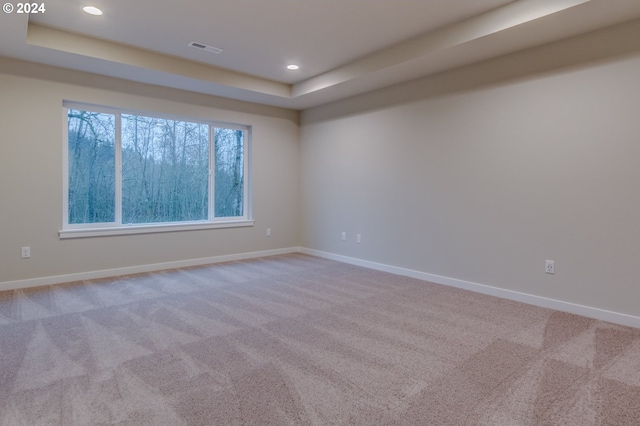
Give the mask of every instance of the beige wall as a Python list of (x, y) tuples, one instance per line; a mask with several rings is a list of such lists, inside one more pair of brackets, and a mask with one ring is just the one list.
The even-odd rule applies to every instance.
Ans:
[[(290, 111), (107, 78), (0, 58), (0, 283), (4, 282), (201, 258), (298, 246), (298, 184), (299, 138), (298, 113)], [(253, 208), (255, 227), (62, 240), (57, 237), (62, 221), (63, 100), (67, 100), (253, 125)], [(31, 246), (32, 258), (25, 260), (20, 258), (20, 246)], [(272, 237), (266, 238), (265, 232), (267, 227), (272, 228)]]
[[(630, 32), (636, 40), (639, 27), (635, 24), (540, 48), (306, 111), (301, 117), (301, 210), (303, 247), (616, 312), (640, 316), (640, 50), (626, 44)], [(544, 259), (555, 259), (556, 275), (544, 274)], [(342, 230), (349, 234), (346, 243), (340, 240)], [(356, 233), (362, 234), (362, 244), (355, 243)]]

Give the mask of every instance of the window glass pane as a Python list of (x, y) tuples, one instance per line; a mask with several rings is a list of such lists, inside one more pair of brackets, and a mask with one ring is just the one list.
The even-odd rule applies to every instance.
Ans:
[(208, 220), (209, 126), (204, 124), (122, 114), (122, 223), (151, 223)]
[(244, 194), (244, 131), (224, 128), (215, 128), (215, 145), (215, 217), (228, 217), (243, 216)]
[(70, 109), (68, 115), (68, 223), (73, 224), (109, 222), (115, 222), (115, 115)]

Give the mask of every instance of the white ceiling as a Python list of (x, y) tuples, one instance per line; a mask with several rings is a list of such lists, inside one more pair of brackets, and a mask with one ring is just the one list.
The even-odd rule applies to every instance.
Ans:
[[(640, 18), (640, 0), (210, 0), (46, 0), (44, 13), (28, 15), (0, 13), (0, 56), (9, 57), (248, 101), (297, 109), (304, 109), (356, 94), (597, 29)], [(187, 46), (191, 40), (223, 49), (221, 54), (212, 54)], [(105, 15), (96, 18), (81, 11), (87, 3), (100, 7)], [(301, 66), (299, 71), (289, 71), (284, 67), (292, 62)]]

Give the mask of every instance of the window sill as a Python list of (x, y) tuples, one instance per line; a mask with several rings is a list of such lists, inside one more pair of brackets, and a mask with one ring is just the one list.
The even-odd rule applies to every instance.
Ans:
[(59, 230), (59, 239), (65, 239), (95, 237), (138, 234), (157, 233), (200, 230), (224, 228), (249, 227), (254, 225), (254, 220), (235, 220), (233, 221), (209, 222), (199, 222), (176, 224), (131, 225), (125, 225), (116, 227), (94, 228), (78, 228)]

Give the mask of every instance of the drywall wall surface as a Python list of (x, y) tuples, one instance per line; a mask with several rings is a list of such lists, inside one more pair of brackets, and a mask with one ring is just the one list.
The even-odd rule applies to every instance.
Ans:
[[(4, 282), (162, 263), (299, 246), (298, 195), (299, 128), (297, 112), (201, 95), (0, 58), (0, 282)], [(58, 233), (62, 226), (64, 127), (63, 100), (67, 100), (128, 109), (250, 125), (252, 130), (253, 227), (60, 240)], [(21, 246), (31, 246), (31, 259), (21, 259)], [(271, 237), (266, 237), (266, 228), (272, 228)]]
[[(640, 78), (640, 55), (637, 51), (554, 67), (539, 67), (538, 60), (552, 64), (564, 50), (553, 45), (375, 92), (303, 112), (301, 120), (301, 213), (302, 245), (307, 248), (636, 316), (640, 316), (640, 190)], [(568, 44), (581, 49), (593, 39), (592, 35)], [(545, 274), (546, 259), (555, 260), (555, 275)], [(530, 61), (539, 72), (527, 74), (522, 65)], [(509, 77), (507, 70), (517, 70)]]

